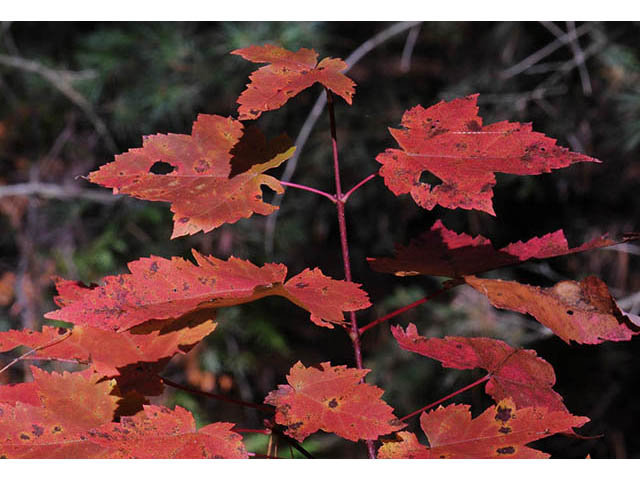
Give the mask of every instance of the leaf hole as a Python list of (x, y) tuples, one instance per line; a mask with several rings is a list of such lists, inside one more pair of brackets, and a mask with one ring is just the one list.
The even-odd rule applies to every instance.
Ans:
[(568, 310), (565, 312), (569, 315), (573, 315), (574, 312), (572, 310)]
[(431, 185), (432, 187), (443, 183), (442, 180), (430, 172), (428, 171), (423, 171), (420, 176), (419, 179), (419, 183), (424, 184)]
[(166, 162), (161, 161), (157, 161), (150, 167), (149, 172), (156, 175), (165, 175), (170, 173), (176, 170), (174, 166)]

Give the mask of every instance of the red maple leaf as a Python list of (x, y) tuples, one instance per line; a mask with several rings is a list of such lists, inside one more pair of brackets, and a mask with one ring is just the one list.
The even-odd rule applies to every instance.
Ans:
[(562, 230), (547, 234), (541, 237), (535, 237), (525, 242), (515, 242), (497, 250), (489, 240), (481, 236), (472, 237), (464, 233), (460, 234), (448, 229), (438, 219), (429, 231), (410, 241), (409, 246), (398, 246), (393, 258), (368, 258), (370, 265), (374, 270), (399, 276), (424, 275), (441, 276), (457, 278), (527, 261), (532, 258), (541, 259), (571, 254), (639, 239), (637, 234), (628, 234), (619, 240), (610, 240), (604, 236), (594, 239), (576, 247), (570, 248)]
[(637, 316), (624, 313), (617, 305), (603, 281), (591, 275), (580, 282), (563, 281), (550, 288), (543, 288), (526, 285), (515, 282), (491, 279), (483, 279), (470, 276), (465, 278), (466, 283), (487, 296), (494, 307), (530, 314), (569, 344), (571, 340), (578, 343), (597, 344), (606, 341), (625, 341), (640, 333), (640, 320)]
[(515, 349), (504, 342), (489, 338), (472, 338), (462, 337), (426, 338), (419, 335), (415, 325), (409, 324), (404, 332), (401, 326), (391, 326), (391, 331), (401, 348), (440, 361), (444, 367), (460, 369), (482, 368), (490, 374), (490, 378), (486, 385), (486, 392), (498, 401), (511, 397), (518, 408), (533, 406), (543, 406), (552, 411), (567, 411), (561, 396), (552, 389), (556, 379), (552, 366), (532, 350)]
[(548, 458), (549, 454), (524, 446), (529, 443), (548, 436), (582, 426), (590, 420), (586, 417), (577, 417), (562, 411), (549, 411), (544, 407), (530, 407), (517, 409), (514, 403), (509, 397), (489, 408), (476, 418), (471, 419), (470, 406), (454, 404), (421, 414), (420, 420), (421, 426), (428, 439), (430, 447), (422, 446), (412, 432), (396, 432), (396, 438), (384, 441), (378, 453), (379, 458), (464, 458), (468, 459), (527, 458)]
[[(388, 149), (375, 158), (382, 166), (379, 172), (388, 188), (396, 195), (409, 194), (420, 207), (431, 210), (438, 204), (446, 208), (458, 208), (479, 210), (495, 215), (492, 205), (493, 187), (496, 183), (495, 172), (519, 175), (536, 175), (567, 166), (577, 162), (600, 162), (597, 160), (556, 145), (555, 140), (533, 131), (530, 124), (512, 123), (505, 121), (483, 126), (481, 117), (477, 116), (477, 94), (447, 102), (441, 102), (428, 108), (417, 106), (405, 112), (402, 119), (403, 129), (390, 129), (391, 133), (402, 149)], [(424, 171), (430, 172), (441, 180), (442, 184), (432, 185), (419, 181)]]
[[(98, 425), (86, 425), (81, 428), (71, 411), (58, 418), (57, 405), (43, 405), (39, 407), (19, 403), (14, 406), (2, 405), (4, 414), (0, 419), (0, 458), (237, 458), (248, 458), (241, 436), (231, 430), (235, 424), (221, 422), (209, 424), (197, 431), (193, 415), (178, 405), (173, 411), (165, 407), (145, 405), (144, 410), (131, 417), (125, 416), (118, 422), (112, 422), (110, 418)], [(94, 404), (88, 403), (87, 408)]]
[(29, 446), (43, 446), (43, 456), (47, 446), (74, 441), (80, 433), (112, 421), (119, 398), (110, 394), (116, 381), (101, 381), (102, 376), (89, 370), (72, 373), (48, 373), (32, 366), (34, 381), (27, 387), (17, 387), (26, 397), (6, 398), (4, 394), (8, 389), (4, 386), (0, 392), (0, 409), (3, 413), (0, 417), (0, 457), (30, 457)]
[[(278, 179), (263, 173), (278, 166), (293, 155), (294, 149), (286, 137), (278, 137), (268, 144), (262, 135), (251, 130), (243, 135), (243, 124), (236, 120), (215, 115), (200, 114), (194, 123), (191, 135), (175, 134), (160, 134), (144, 137), (142, 148), (131, 149), (89, 175), (89, 181), (114, 189), (114, 193), (125, 193), (144, 200), (170, 202), (174, 215), (174, 227), (172, 238), (202, 231), (207, 232), (225, 223), (233, 223), (254, 213), (268, 215), (278, 208), (263, 201), (261, 187), (266, 186), (280, 194), (284, 191)], [(256, 155), (248, 162), (246, 158), (246, 151), (253, 151)]]
[(123, 417), (120, 422), (107, 424), (87, 432), (88, 441), (101, 446), (107, 453), (108, 458), (154, 458), (158, 459), (171, 458), (191, 459), (212, 458), (248, 458), (247, 452), (242, 442), (242, 437), (231, 430), (235, 424), (222, 422), (209, 424), (197, 430), (194, 418), (190, 412), (178, 406), (171, 410), (165, 407), (145, 405), (143, 411), (131, 417)]
[(269, 63), (269, 65), (260, 68), (251, 74), (249, 83), (246, 90), (238, 98), (239, 120), (257, 119), (263, 112), (277, 109), (299, 93), (317, 82), (343, 98), (350, 105), (354, 91), (355, 83), (341, 72), (347, 68), (347, 64), (340, 59), (326, 57), (318, 63), (317, 59), (318, 55), (314, 50), (302, 48), (294, 52), (272, 45), (246, 47), (230, 52), (254, 63)]
[(349, 440), (374, 439), (400, 429), (404, 426), (392, 413), (393, 409), (381, 399), (383, 390), (375, 386), (360, 382), (370, 370), (349, 368), (342, 366), (331, 366), (329, 362), (307, 368), (300, 362), (296, 362), (287, 377), (288, 385), (281, 385), (266, 397), (265, 402), (276, 407), (276, 422), (287, 427), (285, 433), (299, 441), (303, 441), (309, 435), (319, 430), (334, 433)]
[(367, 294), (356, 283), (334, 280), (325, 276), (317, 269), (304, 271), (285, 282), (287, 267), (281, 264), (269, 264), (259, 267), (247, 261), (232, 257), (225, 261), (192, 251), (198, 265), (177, 257), (166, 259), (159, 257), (142, 258), (128, 264), (131, 274), (104, 277), (104, 285), (82, 290), (66, 288), (71, 291), (72, 298), (60, 297), (56, 299), (61, 309), (45, 314), (47, 318), (114, 331), (125, 331), (150, 320), (178, 318), (197, 311), (213, 309), (250, 302), (271, 295), (282, 296), (310, 312), (312, 321), (318, 325), (331, 328), (344, 322), (344, 311), (354, 311), (370, 306)]
[(88, 326), (77, 325), (70, 332), (63, 328), (44, 326), (41, 332), (28, 330), (11, 330), (0, 333), (0, 352), (8, 351), (20, 346), (26, 346), (37, 350), (29, 355), (29, 359), (51, 359), (89, 364), (99, 373), (111, 377), (119, 375), (119, 368), (142, 362), (147, 363), (172, 358), (175, 354), (188, 352), (192, 346), (214, 331), (216, 324), (212, 319), (214, 312), (207, 311), (173, 320), (157, 322), (149, 322), (143, 326), (124, 332), (114, 332)]

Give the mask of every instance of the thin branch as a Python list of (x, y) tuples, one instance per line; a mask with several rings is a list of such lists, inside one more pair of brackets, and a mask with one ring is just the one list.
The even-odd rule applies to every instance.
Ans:
[(161, 376), (157, 377), (165, 384), (177, 389), (205, 396), (228, 403), (230, 403), (268, 412), (273, 413), (275, 409), (273, 407), (266, 405), (253, 403), (235, 399), (222, 395), (204, 391), (179, 384)]
[[(576, 59), (576, 57), (564, 62), (556, 72), (548, 77), (537, 86), (532, 92), (532, 98), (535, 98), (537, 92), (542, 92), (560, 80), (564, 76), (578, 66)], [(600, 39), (591, 44), (583, 53), (583, 61), (592, 56), (601, 52), (607, 42), (605, 39)]]
[(232, 428), (232, 432), (233, 431), (237, 433), (254, 433), (267, 435), (271, 435), (272, 433), (270, 429), (252, 429), (238, 428), (237, 426)]
[[(336, 199), (337, 213), (340, 236), (340, 242), (343, 260), (345, 279), (348, 282), (352, 282), (352, 278), (349, 251), (345, 211), (345, 203), (342, 192), (340, 173), (340, 167), (338, 151), (336, 127), (333, 96), (330, 90), (326, 88), (328, 110), (330, 123), (330, 130), (332, 150), (334, 175), (336, 188)], [(363, 369), (362, 355), (357, 322), (355, 312), (349, 312), (350, 318), (350, 337), (352, 342), (356, 363), (357, 369)], [(369, 457), (375, 459), (375, 451), (372, 439), (366, 441)]]
[(35, 181), (33, 182), (0, 186), (0, 198), (10, 196), (39, 196), (47, 198), (65, 199), (80, 198), (101, 203), (111, 203), (122, 197), (108, 193), (64, 185), (60, 185), (51, 183), (43, 183)]
[(566, 21), (568, 32), (571, 35), (570, 40), (570, 46), (579, 70), (583, 92), (583, 93), (589, 97), (592, 93), (592, 87), (589, 73), (586, 67), (584, 53), (576, 36), (575, 22), (571, 21)]
[(414, 48), (420, 32), (421, 28), (421, 24), (418, 24), (411, 28), (407, 37), (403, 50), (400, 63), (400, 70), (404, 73), (409, 72), (411, 65), (411, 60)]
[[(326, 104), (326, 94), (324, 90), (317, 99), (302, 126), (295, 141), (296, 152), (286, 163), (285, 170), (281, 178), (281, 183), (290, 181), (294, 175), (300, 155), (317, 121), (320, 117)], [(344, 71), (345, 74), (368, 53), (391, 38), (422, 23), (418, 21), (412, 22), (399, 22), (392, 25), (365, 41), (350, 54), (345, 60), (347, 67)], [(273, 253), (275, 230), (280, 210), (277, 210), (267, 218), (265, 230), (265, 250), (270, 257)], [(285, 195), (279, 195), (273, 199), (273, 204), (278, 208), (282, 203)]]
[(0, 54), (0, 64), (39, 75), (50, 83), (73, 103), (84, 112), (91, 122), (97, 132), (101, 135), (110, 151), (115, 154), (118, 149), (106, 125), (103, 121), (95, 112), (90, 102), (79, 92), (72, 86), (72, 82), (80, 78), (86, 78), (94, 73), (80, 72), (74, 72), (54, 70), (43, 65), (35, 61), (16, 56), (11, 56)]
[(325, 197), (332, 201), (334, 204), (337, 201), (335, 196), (321, 190), (310, 187), (303, 185), (284, 181), (280, 181), (281, 184), (287, 187), (294, 188), (307, 191), (312, 192)]
[(450, 280), (443, 285), (442, 288), (431, 294), (396, 310), (379, 318), (360, 328), (358, 333), (361, 335), (368, 330), (379, 324), (384, 322), (418, 306), (427, 302), (458, 285), (465, 283), (461, 280)]
[(345, 204), (346, 203), (351, 194), (357, 190), (362, 186), (377, 176), (377, 173), (373, 173), (375, 174), (371, 174), (361, 181), (359, 182), (346, 193), (342, 196), (342, 200)]
[(398, 420), (404, 421), (433, 407), (440, 404), (445, 401), (484, 382), (490, 379), (492, 375), (488, 374), (478, 380), (438, 400), (409, 414)]
[(589, 74), (585, 64), (584, 52), (581, 48), (578, 40), (576, 34), (575, 22), (571, 21), (566, 21), (567, 28), (567, 32), (565, 32), (553, 22), (545, 21), (539, 22), (548, 29), (557, 39), (561, 39), (564, 35), (569, 34), (569, 39), (568, 43), (578, 67), (582, 85), (583, 93), (589, 97), (592, 93), (592, 88)]
[[(504, 80), (510, 78), (523, 72), (540, 61), (545, 58), (559, 48), (569, 43), (572, 36), (568, 33), (565, 33), (562, 37), (558, 38), (541, 49), (530, 55), (520, 62), (508, 68), (501, 73), (501, 76)], [(593, 27), (591, 23), (586, 23), (575, 29), (575, 37), (576, 39), (590, 31)]]
[(17, 358), (13, 360), (8, 364), (0, 370), (0, 373), (2, 373), (15, 364), (21, 360), (38, 351), (61, 342), (67, 338), (73, 333), (71, 329), (64, 334), (44, 344), (34, 348), (23, 354)]

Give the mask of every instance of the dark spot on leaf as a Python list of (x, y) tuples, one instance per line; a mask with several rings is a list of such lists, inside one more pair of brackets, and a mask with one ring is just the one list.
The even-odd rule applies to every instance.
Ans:
[(469, 131), (479, 131), (482, 129), (476, 120), (472, 120), (468, 122), (467, 123), (465, 126)]
[(158, 263), (154, 261), (151, 265), (150, 268), (151, 271), (155, 273), (156, 272), (160, 269), (159, 268)]
[(497, 412), (495, 418), (495, 419), (502, 422), (506, 422), (511, 419), (511, 411), (513, 411), (509, 408), (501, 407), (500, 406), (497, 408)]
[(288, 426), (290, 430), (296, 430), (303, 426), (303, 422), (297, 422)]
[(62, 427), (58, 425), (57, 425), (53, 427), (52, 432), (54, 433), (58, 433), (62, 431)]
[(170, 164), (166, 162), (161, 161), (157, 161), (150, 167), (149, 172), (153, 174), (160, 175), (165, 175), (170, 173), (174, 171), (175, 167)]
[(295, 285), (296, 288), (305, 288), (309, 286), (309, 284), (308, 283), (300, 282)]
[(498, 454), (503, 455), (507, 455), (515, 453), (515, 448), (512, 446), (508, 446), (510, 447), (503, 447), (496, 450)]
[(499, 431), (500, 433), (507, 434), (511, 432), (511, 428), (507, 426), (504, 426), (499, 429)]
[(328, 404), (328, 407), (331, 408), (336, 408), (338, 405), (338, 401), (337, 403), (336, 399), (332, 399)]
[(443, 459), (447, 457), (444, 455), (440, 455), (439, 459), (440, 458)]
[(569, 315), (573, 315), (574, 312), (571, 310), (567, 310), (567, 312), (565, 312)]
[(461, 349), (464, 347), (460, 344), (456, 344), (455, 347), (457, 349)]
[(24, 433), (23, 433), (21, 434), (20, 435), (20, 439), (25, 440), (30, 440), (30, 436)]
[(183, 217), (179, 219), (180, 224), (181, 223), (185, 223), (189, 222), (190, 218), (188, 217)]
[(58, 328), (57, 333), (60, 335), (64, 334), (68, 331), (66, 330), (68, 329), (62, 327)]
[(209, 169), (209, 165), (206, 161), (202, 160), (197, 164), (199, 165), (194, 166), (194, 171), (199, 174), (201, 174), (205, 172)]
[(36, 424), (32, 424), (33, 432), (36, 437), (37, 437), (41, 436), (44, 432), (44, 428), (41, 426)]

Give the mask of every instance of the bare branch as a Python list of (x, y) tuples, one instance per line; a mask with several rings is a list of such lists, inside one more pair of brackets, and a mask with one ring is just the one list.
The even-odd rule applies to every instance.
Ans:
[(97, 191), (71, 186), (48, 183), (32, 182), (26, 183), (0, 186), (0, 198), (11, 196), (40, 196), (46, 198), (67, 199), (80, 198), (101, 203), (111, 203), (122, 197), (109, 193)]
[[(541, 49), (530, 55), (520, 62), (503, 71), (500, 76), (504, 79), (508, 79), (523, 72), (540, 61), (545, 58), (559, 48), (569, 43), (572, 37), (569, 33), (565, 33), (562, 37), (558, 38)], [(574, 33), (576, 39), (590, 31), (594, 27), (589, 23), (585, 23), (576, 29)]]
[(92, 123), (95, 129), (103, 138), (108, 147), (112, 153), (116, 153), (118, 149), (113, 138), (109, 132), (106, 125), (102, 120), (95, 112), (90, 102), (79, 92), (72, 86), (72, 82), (95, 75), (93, 72), (72, 72), (64, 70), (53, 70), (35, 61), (15, 56), (11, 56), (0, 54), (0, 64), (9, 67), (14, 68), (39, 75), (49, 82), (79, 108), (82, 110)]

